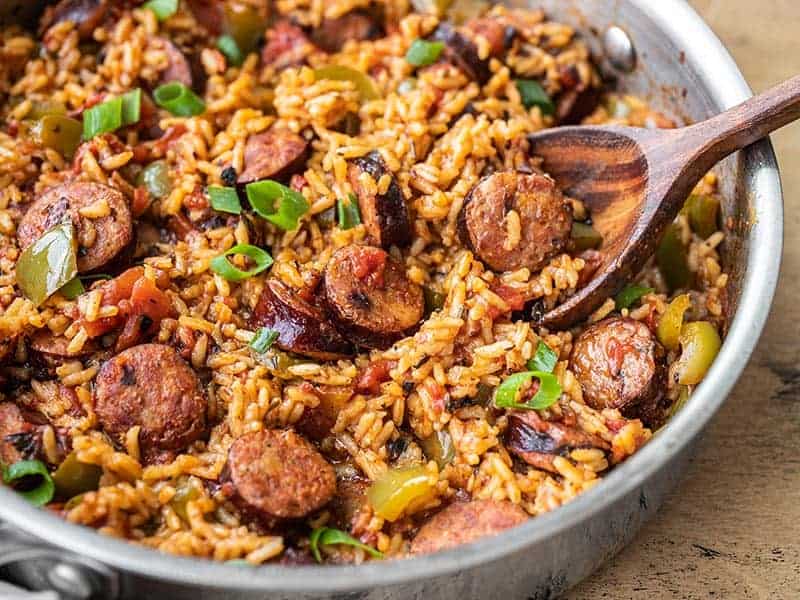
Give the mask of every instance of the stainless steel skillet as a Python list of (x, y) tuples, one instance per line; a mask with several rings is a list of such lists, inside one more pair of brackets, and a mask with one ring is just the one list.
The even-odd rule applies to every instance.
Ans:
[[(392, 599), (397, 598), (551, 598), (585, 577), (627, 543), (679, 479), (702, 430), (724, 402), (753, 351), (769, 311), (779, 271), (783, 224), (780, 179), (770, 143), (762, 142), (728, 159), (718, 169), (725, 198), (724, 217), (734, 224), (724, 248), (724, 262), (732, 277), (729, 291), (731, 320), (723, 348), (709, 375), (686, 406), (645, 448), (609, 474), (599, 486), (563, 507), (500, 536), (434, 556), (355, 567), (280, 567), (242, 568), (163, 555), (68, 524), (57, 517), (33, 507), (6, 489), (0, 489), (0, 518), (7, 523), (0, 531), (0, 567), (18, 576), (33, 589), (60, 589), (64, 598), (201, 598), (205, 599), (312, 598)], [(511, 5), (543, 6), (553, 19), (573, 24), (586, 36), (622, 89), (647, 97), (657, 108), (687, 120), (704, 119), (745, 99), (751, 92), (722, 44), (683, 0), (532, 0)], [(0, 0), (0, 12), (9, 6), (9, 0)]]

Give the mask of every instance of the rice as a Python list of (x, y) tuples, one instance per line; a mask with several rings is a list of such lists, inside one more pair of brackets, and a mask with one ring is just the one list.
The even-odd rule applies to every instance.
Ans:
[[(459, 218), (469, 191), (485, 176), (501, 170), (536, 171), (539, 164), (528, 156), (527, 135), (558, 123), (548, 109), (523, 105), (517, 79), (536, 79), (551, 98), (561, 98), (571, 77), (591, 89), (601, 85), (587, 48), (570, 27), (548, 21), (542, 11), (492, 7), (487, 18), (513, 21), (519, 35), (501, 61), (486, 36), (475, 37), (476, 51), (489, 67), (482, 85), (446, 59), (414, 71), (404, 57), (413, 41), (436, 30), (437, 17), (408, 12), (407, 2), (382, 1), (389, 33), (375, 40), (349, 41), (335, 55), (312, 49), (299, 64), (274, 69), (253, 52), (238, 66), (230, 66), (185, 4), (162, 23), (147, 9), (124, 10), (94, 31), (89, 47), (72, 22), (53, 23), (40, 39), (13, 26), (0, 29), (0, 84), (6, 128), (0, 139), (0, 382), (16, 381), (0, 398), (44, 415), (41, 458), (55, 469), (69, 448), (80, 462), (101, 467), (100, 485), (60, 508), (66, 519), (165, 552), (220, 560), (243, 559), (255, 565), (281, 558), (287, 548), (307, 554), (309, 539), (294, 540), (278, 526), (266, 530), (237, 507), (224, 483), (230, 446), (245, 434), (271, 429), (302, 428), (333, 398), (341, 402), (317, 446), (338, 471), (341, 499), (354, 505), (345, 523), (330, 505), (299, 520), (310, 528), (337, 525), (392, 558), (407, 555), (416, 530), (435, 511), (465, 497), (518, 505), (532, 517), (557, 508), (598, 483), (608, 469), (635, 453), (653, 434), (637, 416), (590, 406), (569, 359), (583, 326), (553, 332), (520, 315), (519, 297), (544, 312), (576, 292), (592, 260), (584, 254), (557, 251), (541, 268), (493, 272), (460, 241)], [(136, 260), (145, 280), (163, 291), (170, 312), (154, 325), (138, 323), (148, 341), (171, 345), (203, 380), (207, 434), (154, 462), (149, 460), (142, 426), (132, 422), (122, 440), (111, 441), (98, 422), (94, 392), (103, 363), (116, 354), (129, 327), (93, 333), (131, 311), (132, 298), (109, 303), (109, 283), (85, 279), (86, 292), (71, 300), (56, 292), (38, 307), (21, 293), (15, 266), (23, 250), (16, 233), (29, 204), (48, 188), (76, 181), (113, 186), (135, 207), (140, 247)], [(237, 283), (211, 271), (211, 260), (240, 243), (268, 248), (275, 262), (267, 274), (297, 294), (314, 289), (336, 249), (370, 241), (368, 222), (346, 229), (336, 226), (335, 204), (357, 191), (385, 196), (396, 183), (412, 215), (410, 244), (390, 250), (410, 281), (442, 296), (415, 330), (388, 347), (334, 360), (290, 355), (274, 346), (261, 355), (250, 348), (258, 327), (250, 320), (264, 292), (267, 272)], [(30, 116), (50, 101), (72, 114), (134, 88), (155, 89), (171, 62), (167, 41), (197, 54), (206, 79), (204, 114), (179, 118), (159, 109), (151, 123), (93, 137), (69, 159), (30, 138)], [(249, 138), (276, 128), (298, 133), (311, 143), (305, 166), (288, 182), (310, 207), (295, 231), (284, 231), (247, 211), (241, 216), (212, 211), (204, 189), (231, 185), (224, 171), (244, 172)], [(542, 342), (557, 355), (553, 373), (563, 393), (554, 405), (536, 412), (541, 419), (593, 437), (597, 444), (552, 454), (549, 469), (522, 461), (506, 443), (512, 427), (508, 414), (491, 403), (491, 392), (511, 374), (525, 370)], [(687, 247), (687, 265), (695, 282), (688, 316), (724, 325), (726, 276), (720, 260), (724, 231), (700, 238), (685, 214), (675, 222)], [(345, 496), (344, 485), (355, 480), (361, 490), (398, 468), (419, 468), (428, 490), (407, 504), (394, 522), (380, 516), (367, 498)], [(670, 121), (633, 96), (606, 95), (584, 122), (670, 127)], [(652, 259), (634, 281), (654, 290), (620, 314), (653, 327), (667, 310), (673, 293)], [(278, 13), (310, 28), (370, 4), (360, 0), (277, 0)], [(103, 199), (80, 209), (78, 244), (87, 250), (102, 242), (102, 220), (112, 216), (112, 207)], [(318, 67), (343, 64), (369, 75), (378, 93), (367, 99), (354, 81), (322, 78)], [(523, 214), (509, 209), (502, 224), (504, 251), (515, 254), (524, 242)], [(142, 182), (143, 166), (162, 160), (171, 181), (167, 193), (153, 195)], [(389, 172), (350, 178), (348, 163), (377, 150)], [(370, 558), (362, 549), (322, 547), (326, 560), (359, 563)], [(453, 455), (439, 461), (425, 453), (432, 435), (450, 440)], [(567, 199), (575, 219), (585, 221), (590, 210), (580, 199)], [(618, 311), (610, 298), (588, 320), (597, 323)], [(664, 394), (669, 405), (686, 389), (669, 377)], [(709, 174), (694, 193), (714, 198), (717, 181)], [(35, 348), (37, 336), (62, 344), (61, 355)], [(373, 386), (363, 380), (376, 367), (386, 374)], [(345, 114), (359, 121), (358, 133), (341, 126)], [(230, 260), (240, 270), (253, 266), (237, 255)], [(231, 1), (263, 10), (262, 2)], [(672, 349), (665, 360), (673, 365), (680, 353)], [(164, 135), (153, 139), (147, 130), (157, 126)]]

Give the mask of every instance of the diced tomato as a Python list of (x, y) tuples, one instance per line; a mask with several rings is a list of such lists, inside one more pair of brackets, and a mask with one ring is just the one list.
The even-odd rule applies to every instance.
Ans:
[(369, 277), (371, 282), (378, 288), (382, 288), (384, 284), (383, 274), (385, 269), (387, 254), (380, 252), (363, 252), (354, 255), (357, 260), (353, 260), (354, 274), (359, 280), (363, 280)]
[(396, 361), (384, 360), (378, 360), (369, 364), (359, 376), (355, 383), (356, 391), (363, 393), (379, 394), (382, 383), (390, 380), (389, 372), (396, 366)]
[(135, 267), (127, 270), (117, 277), (104, 283), (100, 288), (103, 295), (100, 306), (118, 306), (118, 314), (112, 317), (105, 317), (91, 322), (81, 319), (80, 324), (91, 338), (98, 337), (124, 325), (123, 333), (120, 337), (124, 338), (120, 343), (124, 344), (156, 331), (162, 319), (175, 314), (168, 296), (152, 281), (144, 276), (144, 267)]
[(303, 188), (308, 186), (308, 182), (302, 175), (298, 174), (294, 174), (290, 180), (290, 188), (298, 192), (302, 191)]
[(143, 186), (139, 186), (134, 189), (133, 199), (131, 209), (134, 217), (139, 217), (146, 211), (150, 204), (150, 195), (147, 189)]

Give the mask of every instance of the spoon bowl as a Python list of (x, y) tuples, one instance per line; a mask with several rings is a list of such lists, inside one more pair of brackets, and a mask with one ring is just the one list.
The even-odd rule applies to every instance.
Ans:
[(565, 194), (583, 201), (590, 213), (593, 227), (602, 235), (601, 262), (591, 279), (565, 301), (544, 315), (540, 323), (551, 328), (565, 328), (585, 319), (607, 299), (615, 294), (638, 273), (655, 250), (667, 227), (674, 221), (696, 184), (718, 162), (732, 153), (754, 143), (780, 127), (800, 118), (800, 75), (713, 118), (684, 128), (658, 130), (617, 126), (579, 126), (550, 129), (529, 136), (530, 152), (543, 160), (542, 169), (553, 177)]

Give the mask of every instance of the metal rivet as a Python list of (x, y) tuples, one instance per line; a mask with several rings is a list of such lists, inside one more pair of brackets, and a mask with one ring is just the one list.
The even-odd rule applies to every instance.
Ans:
[(605, 32), (603, 36), (603, 43), (605, 54), (612, 66), (617, 69), (624, 72), (630, 72), (634, 70), (636, 66), (636, 51), (631, 39), (627, 33), (621, 28), (617, 26), (611, 26)]
[(92, 597), (95, 591), (95, 587), (92, 575), (79, 566), (67, 563), (57, 563), (48, 573), (48, 580), (55, 590), (64, 595), (71, 600), (87, 600)]

